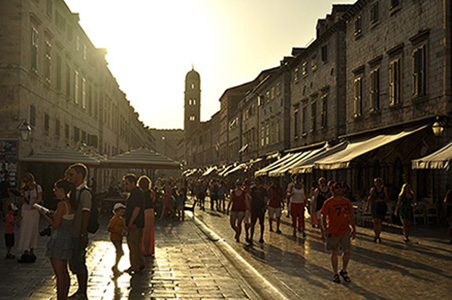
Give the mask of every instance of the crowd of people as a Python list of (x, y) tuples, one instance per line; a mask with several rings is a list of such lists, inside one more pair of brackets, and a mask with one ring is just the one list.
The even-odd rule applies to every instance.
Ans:
[[(347, 268), (350, 257), (350, 240), (356, 237), (356, 229), (350, 188), (346, 183), (329, 181), (322, 176), (308, 190), (300, 174), (292, 176), (291, 181), (283, 188), (278, 177), (266, 181), (262, 176), (233, 182), (228, 179), (190, 179), (158, 178), (154, 183), (145, 175), (138, 177), (134, 174), (126, 174), (123, 178), (123, 184), (129, 193), (125, 203), (118, 202), (113, 205), (113, 216), (108, 225), (111, 241), (117, 254), (112, 269), (114, 276), (121, 274), (118, 265), (123, 255), (123, 237), (127, 239), (130, 267), (123, 271), (131, 274), (140, 273), (145, 267), (145, 256), (154, 256), (154, 218), (171, 218), (183, 221), (187, 198), (190, 194), (201, 210), (206, 210), (206, 199), (210, 199), (210, 209), (230, 215), (230, 224), (237, 242), (241, 241), (242, 231), (245, 231), (245, 241), (249, 246), (253, 246), (256, 223), (260, 224), (258, 243), (264, 243), (265, 217), (268, 211), (269, 231), (281, 234), (281, 218), (285, 206), (292, 221), (292, 233), (295, 238), (299, 232), (302, 238), (306, 238), (305, 226), (305, 211), (309, 212), (311, 225), (319, 230), (331, 255), (334, 282), (351, 281)], [(20, 193), (20, 206), (10, 201), (13, 190), (7, 181), (0, 183), (3, 217), (6, 223), (5, 231), (6, 259), (13, 259), (12, 248), (15, 244), (15, 224), (21, 224), (16, 249), (23, 253), (18, 262), (32, 262), (37, 259), (34, 253), (37, 243), (40, 215), (47, 221), (52, 229), (46, 251), (56, 276), (58, 299), (87, 299), (88, 272), (85, 257), (91, 219), (96, 203), (92, 191), (87, 186), (88, 168), (79, 162), (68, 167), (62, 178), (55, 182), (53, 191), (58, 202), (54, 211), (41, 206), (43, 191), (31, 172), (22, 177)], [(371, 211), (374, 227), (374, 243), (381, 243), (382, 222), (387, 212), (389, 199), (388, 192), (381, 178), (375, 178), (373, 186), (370, 190), (364, 208)], [(413, 208), (417, 204), (414, 192), (409, 184), (404, 184), (400, 192), (394, 213), (402, 221), (404, 242), (410, 242), (410, 230), (413, 219)], [(445, 198), (452, 244), (452, 191), (448, 191)], [(72, 296), (68, 296), (70, 281), (68, 267), (77, 278), (78, 289)], [(342, 267), (339, 272), (338, 257), (342, 248)]]

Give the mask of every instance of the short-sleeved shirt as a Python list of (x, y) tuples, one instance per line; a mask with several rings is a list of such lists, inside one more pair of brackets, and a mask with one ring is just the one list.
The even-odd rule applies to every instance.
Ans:
[(125, 214), (126, 224), (129, 224), (135, 207), (139, 207), (140, 209), (138, 215), (132, 224), (136, 225), (138, 229), (139, 228), (143, 228), (144, 226), (144, 193), (137, 187), (136, 187), (130, 191), (130, 194), (127, 200), (126, 206), (127, 206)]
[[(126, 225), (125, 221), (123, 217), (117, 216), (116, 215), (112, 217), (109, 223), (108, 228), (111, 228), (112, 230), (121, 232), (126, 230)], [(115, 232), (111, 232), (110, 235), (110, 239), (113, 241), (120, 241), (122, 240), (122, 236), (121, 233)]]
[(72, 225), (72, 233), (74, 237), (80, 237), (82, 229), (83, 219), (83, 211), (91, 212), (92, 197), (91, 192), (85, 189), (86, 185), (83, 183), (74, 190), (71, 193), (71, 197), (75, 197), (76, 202), (77, 202)]
[(340, 236), (348, 232), (350, 229), (349, 223), (350, 217), (353, 213), (353, 207), (351, 201), (346, 198), (342, 197), (338, 199), (332, 198), (326, 200), (320, 212), (327, 217), (327, 228), (333, 237), (336, 236)]
[(39, 195), (39, 193), (42, 193), (42, 189), (40, 185), (36, 184), (35, 188), (29, 189), (24, 191), (23, 193), (25, 201), (22, 206), (22, 210), (29, 210), (33, 209), (33, 204), (34, 204), (38, 201)]
[(10, 181), (5, 180), (1, 182), (0, 183), (0, 198), (8, 198), (10, 197), (8, 191), (11, 187), (11, 185)]
[(269, 201), (270, 199), (269, 206), (275, 208), (281, 207), (281, 203), (283, 200), (283, 190), (279, 185), (277, 186), (270, 186), (267, 190)]
[(256, 188), (258, 187), (253, 187), (251, 191), (251, 195), (252, 199), (251, 204), (251, 211), (258, 211), (263, 209), (266, 205), (265, 197), (267, 197), (267, 191), (264, 187)]

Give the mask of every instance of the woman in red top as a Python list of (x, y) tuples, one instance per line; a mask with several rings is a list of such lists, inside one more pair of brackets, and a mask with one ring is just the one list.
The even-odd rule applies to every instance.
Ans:
[(240, 237), (242, 226), (242, 222), (245, 216), (247, 208), (246, 201), (246, 194), (242, 188), (242, 184), (240, 180), (237, 180), (235, 187), (231, 194), (231, 200), (228, 207), (228, 212), (230, 212), (230, 223), (235, 232), (235, 238), (238, 243), (240, 241)]

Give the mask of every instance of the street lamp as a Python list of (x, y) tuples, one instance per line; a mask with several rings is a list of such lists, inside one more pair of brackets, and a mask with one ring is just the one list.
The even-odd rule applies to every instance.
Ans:
[(27, 140), (31, 137), (30, 136), (32, 129), (28, 122), (24, 120), (20, 125), (18, 129), (19, 129), (20, 136), (23, 141), (29, 141)]
[(451, 126), (451, 124), (447, 116), (437, 116), (435, 121), (432, 126), (432, 129), (435, 136), (440, 137), (442, 136), (446, 128), (450, 128)]

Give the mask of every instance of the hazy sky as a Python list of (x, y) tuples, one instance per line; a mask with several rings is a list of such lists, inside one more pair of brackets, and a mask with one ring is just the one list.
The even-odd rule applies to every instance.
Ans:
[(107, 59), (110, 69), (143, 122), (153, 128), (183, 128), (184, 81), (186, 73), (192, 69), (192, 63), (201, 76), (201, 120), (208, 120), (219, 108), (219, 98), (226, 89), (252, 80), (263, 70), (278, 65), (283, 56), (290, 56), (292, 47), (307, 45), (315, 36), (315, 29), (318, 19), (331, 12), (332, 4), (352, 4), (357, 0), (157, 0), (65, 0), (72, 12), (80, 13), (80, 24), (96, 47), (108, 49)]

